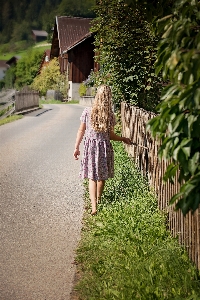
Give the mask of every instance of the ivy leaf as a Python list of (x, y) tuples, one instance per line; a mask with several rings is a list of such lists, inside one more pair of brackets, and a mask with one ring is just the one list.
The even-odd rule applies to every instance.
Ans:
[(199, 159), (200, 155), (199, 152), (196, 152), (193, 156), (189, 161), (188, 164), (188, 168), (192, 175), (194, 175), (197, 168), (198, 168), (199, 164)]
[(174, 165), (174, 163), (171, 163), (167, 168), (163, 178), (163, 179), (166, 183), (168, 179), (169, 179), (171, 183), (174, 183), (174, 176), (175, 176), (178, 169), (178, 165)]
[[(180, 126), (181, 123), (184, 118), (184, 116), (185, 115), (181, 114), (177, 116), (173, 119), (173, 121), (168, 125), (170, 125), (169, 128), (170, 132), (173, 133), (177, 130), (178, 126)], [(173, 110), (171, 110), (171, 112), (172, 114)]]
[(152, 88), (149, 84), (146, 88), (146, 90), (150, 90)]
[(180, 192), (176, 194), (170, 199), (169, 204), (171, 205), (178, 199), (184, 195), (182, 194), (184, 193)]
[(198, 88), (195, 90), (194, 97), (194, 101), (198, 109), (200, 106), (200, 88)]

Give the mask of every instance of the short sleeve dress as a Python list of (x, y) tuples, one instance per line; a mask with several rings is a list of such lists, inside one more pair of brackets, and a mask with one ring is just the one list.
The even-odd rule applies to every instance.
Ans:
[[(91, 107), (86, 107), (83, 112), (80, 119), (82, 122), (86, 124), (86, 129), (84, 141), (83, 154), (81, 164), (80, 176), (82, 179), (87, 178), (94, 180), (105, 180), (114, 177), (114, 152), (110, 140), (109, 133), (105, 132), (98, 132), (94, 131), (91, 125), (90, 119), (91, 113)], [(114, 113), (111, 119), (111, 126), (115, 125)]]

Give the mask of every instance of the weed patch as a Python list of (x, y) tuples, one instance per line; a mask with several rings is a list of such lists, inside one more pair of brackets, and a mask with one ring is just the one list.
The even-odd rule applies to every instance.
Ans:
[(7, 117), (1, 120), (0, 121), (0, 126), (6, 124), (17, 120), (22, 118), (24, 116), (20, 115), (14, 115)]
[(45, 100), (40, 99), (40, 105), (45, 104), (78, 104), (79, 102), (78, 100), (74, 100), (66, 102), (65, 102), (58, 100), (53, 99)]
[[(82, 238), (77, 253), (77, 260), (81, 278), (76, 287), (81, 299), (95, 300), (112, 299), (128, 300), (133, 299), (150, 300), (163, 299), (200, 299), (200, 284), (198, 278), (198, 272), (189, 259), (186, 252), (170, 234), (166, 229), (166, 215), (157, 209), (157, 200), (151, 192), (147, 183), (142, 177), (124, 150), (122, 144), (118, 143), (113, 143), (115, 152), (115, 178), (107, 181), (104, 193), (96, 216), (92, 217), (86, 213), (84, 220), (84, 226), (82, 232)], [(86, 203), (88, 200), (88, 192), (86, 188)]]

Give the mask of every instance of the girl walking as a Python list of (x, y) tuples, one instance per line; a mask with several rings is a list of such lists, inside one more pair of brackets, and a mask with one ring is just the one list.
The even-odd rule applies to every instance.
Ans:
[(92, 215), (97, 214), (97, 204), (100, 200), (105, 184), (105, 180), (114, 177), (114, 152), (110, 140), (121, 141), (130, 145), (132, 141), (128, 138), (119, 136), (114, 133), (115, 117), (112, 108), (112, 96), (110, 86), (103, 85), (98, 88), (92, 108), (89, 107), (85, 108), (80, 118), (81, 122), (80, 126), (78, 130), (75, 144), (74, 157), (77, 160), (80, 154), (79, 146), (85, 134), (83, 152), (81, 163), (80, 178), (89, 178), (89, 192), (92, 209)]

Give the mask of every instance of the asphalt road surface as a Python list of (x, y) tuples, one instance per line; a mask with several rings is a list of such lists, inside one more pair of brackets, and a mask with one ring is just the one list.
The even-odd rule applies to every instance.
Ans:
[(82, 182), (78, 177), (80, 162), (73, 159), (73, 152), (76, 135), (80, 122), (80, 117), (83, 107), (77, 105), (62, 104), (58, 105), (45, 105), (43, 109), (27, 114), (23, 118), (12, 123), (0, 126), (0, 247), (0, 300), (69, 300), (74, 278), (75, 271), (74, 258), (80, 235), (83, 210), (83, 193)]

